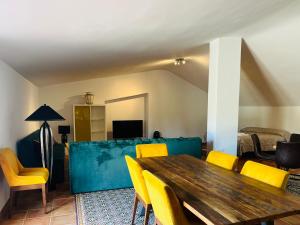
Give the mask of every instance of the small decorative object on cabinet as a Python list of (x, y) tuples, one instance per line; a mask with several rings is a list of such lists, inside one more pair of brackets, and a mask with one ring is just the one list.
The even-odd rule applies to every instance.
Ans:
[(74, 135), (74, 141), (93, 141), (106, 140), (106, 134), (105, 111), (105, 106), (101, 105), (74, 105), (73, 108)]
[(58, 127), (58, 133), (61, 134), (61, 140), (62, 144), (64, 144), (68, 142), (68, 138), (67, 134), (70, 134), (70, 127), (69, 125), (65, 126), (67, 125), (61, 125), (59, 126)]
[(86, 92), (85, 96), (85, 100), (86, 102), (85, 103), (89, 105), (92, 105), (93, 103), (94, 98), (94, 94), (91, 93), (93, 92)]

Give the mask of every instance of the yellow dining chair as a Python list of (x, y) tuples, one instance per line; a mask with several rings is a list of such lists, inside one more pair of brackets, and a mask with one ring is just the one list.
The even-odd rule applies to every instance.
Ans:
[(163, 143), (157, 143), (153, 144), (142, 144), (136, 145), (136, 154), (137, 158), (151, 157), (168, 156), (168, 152), (167, 145)]
[(205, 224), (199, 220), (196, 223), (195, 221), (191, 222), (188, 220), (184, 213), (181, 205), (176, 195), (172, 189), (165, 183), (147, 170), (143, 170), (143, 174), (152, 205), (155, 216), (155, 225), (180, 225), (201, 224)]
[(45, 213), (46, 213), (46, 184), (48, 180), (49, 174), (47, 168), (24, 168), (18, 159), (16, 155), (12, 150), (7, 148), (0, 151), (0, 164), (7, 182), (10, 188), (10, 200), (9, 198), (10, 209), (9, 216), (11, 216), (12, 207), (15, 196), (15, 192), (20, 191), (38, 189), (42, 189), (42, 201)]
[(286, 171), (269, 166), (259, 163), (252, 161), (247, 161), (244, 165), (241, 171), (242, 176), (243, 175), (257, 180), (273, 186), (275, 187), (284, 189), (286, 184), (286, 183), (289, 173)]
[(214, 151), (210, 151), (207, 157), (206, 161), (213, 164), (228, 170), (234, 170), (237, 164), (238, 158), (238, 157), (228, 154), (227, 154), (223, 152), (212, 150)]
[(138, 202), (141, 202), (145, 208), (145, 212), (144, 225), (148, 224), (149, 216), (151, 207), (151, 203), (150, 200), (142, 172), (143, 170), (141, 166), (132, 158), (131, 157), (126, 155), (125, 158), (128, 168), (130, 175), (135, 191), (134, 203), (133, 207), (132, 220), (132, 224), (135, 224), (134, 223), (136, 212)]

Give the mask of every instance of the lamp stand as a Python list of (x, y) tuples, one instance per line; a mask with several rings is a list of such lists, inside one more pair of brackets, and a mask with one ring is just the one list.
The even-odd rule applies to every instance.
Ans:
[(66, 143), (68, 142), (68, 138), (67, 134), (61, 134), (61, 143), (65, 144)]
[(53, 162), (53, 146), (54, 142), (53, 135), (52, 131), (49, 125), (45, 120), (44, 122), (40, 128), (40, 135), (41, 153), (42, 163), (43, 167), (48, 169), (49, 173), (49, 183), (50, 185), (52, 184), (52, 180)]

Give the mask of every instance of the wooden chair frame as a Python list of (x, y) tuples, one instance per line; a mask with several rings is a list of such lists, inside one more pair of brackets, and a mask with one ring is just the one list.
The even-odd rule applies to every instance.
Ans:
[(135, 192), (133, 208), (132, 217), (132, 222), (131, 224), (133, 225), (134, 224), (135, 218), (137, 207), (138, 202), (141, 202), (143, 205), (145, 209), (144, 224), (144, 225), (148, 225), (149, 218), (151, 207), (152, 209), (152, 205), (150, 204), (146, 204), (143, 200), (139, 195), (139, 194)]
[(153, 225), (163, 225), (155, 216), (155, 220)]
[(42, 191), (42, 203), (44, 210), (45, 215), (47, 212), (47, 196), (48, 188), (46, 184), (36, 184), (32, 185), (16, 186), (10, 187), (9, 210), (9, 214), (8, 215), (10, 219), (11, 217), (14, 203), (16, 206), (17, 202), (17, 192), (21, 191), (32, 190), (41, 189)]

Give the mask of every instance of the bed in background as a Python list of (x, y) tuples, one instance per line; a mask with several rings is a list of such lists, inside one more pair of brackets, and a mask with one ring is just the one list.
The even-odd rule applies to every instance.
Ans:
[(250, 135), (254, 133), (257, 134), (261, 143), (261, 147), (263, 151), (275, 151), (274, 147), (278, 141), (288, 141), (290, 138), (290, 133), (284, 130), (278, 129), (267, 128), (255, 127), (248, 127), (241, 129), (239, 133), (238, 134), (238, 155), (240, 156), (248, 152), (254, 152), (254, 148), (252, 140)]

